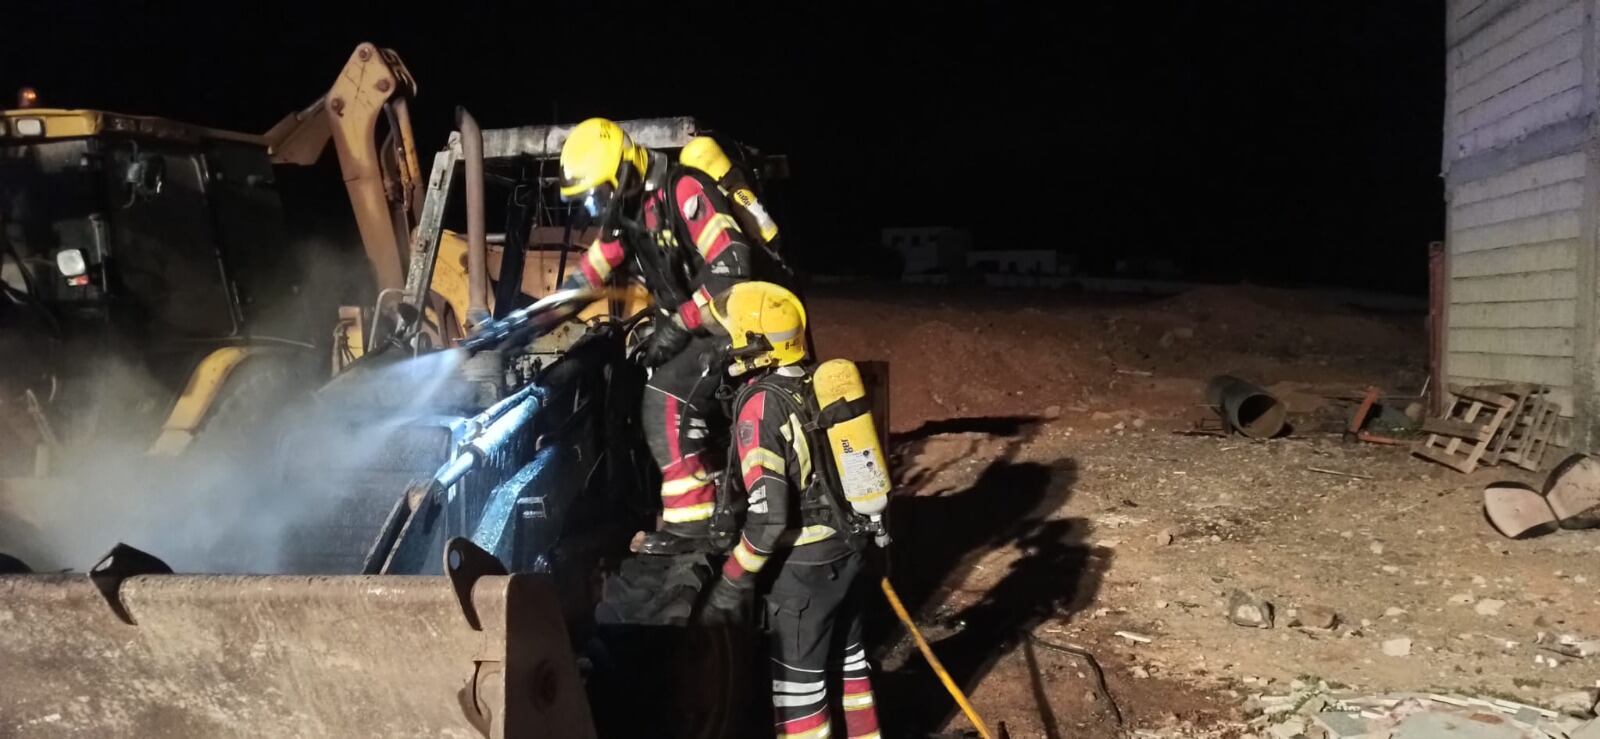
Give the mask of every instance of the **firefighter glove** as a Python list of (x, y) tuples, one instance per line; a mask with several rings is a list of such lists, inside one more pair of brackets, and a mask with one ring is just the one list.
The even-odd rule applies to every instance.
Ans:
[(669, 317), (663, 316), (657, 320), (642, 352), (643, 363), (648, 367), (658, 367), (679, 354), (691, 340), (691, 333)]
[(742, 588), (724, 578), (719, 578), (713, 587), (702, 612), (702, 622), (708, 625), (745, 626), (748, 620), (747, 613), (748, 589)]

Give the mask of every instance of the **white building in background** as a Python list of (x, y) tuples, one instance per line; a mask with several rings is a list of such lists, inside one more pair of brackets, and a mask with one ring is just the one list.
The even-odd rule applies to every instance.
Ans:
[(971, 246), (971, 233), (963, 229), (935, 226), (931, 227), (916, 227), (886, 228), (881, 231), (881, 245), (899, 254), (903, 261), (903, 275), (956, 274), (967, 267), (966, 255)]
[(1442, 373), (1448, 382), (1469, 385), (1508, 381), (1547, 384), (1573, 421), (1571, 439), (1581, 451), (1600, 447), (1600, 272), (1600, 160), (1592, 159), (1600, 150), (1600, 47), (1594, 3), (1589, 0), (1447, 0), (1446, 69), (1443, 164), (1447, 220), (1442, 288)]
[(969, 271), (977, 273), (1052, 276), (1060, 274), (1058, 253), (1053, 250), (996, 250), (974, 251), (967, 254), (966, 261)]

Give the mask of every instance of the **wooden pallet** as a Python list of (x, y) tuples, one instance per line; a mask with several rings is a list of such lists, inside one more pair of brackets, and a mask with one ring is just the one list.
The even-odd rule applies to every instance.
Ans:
[(1412, 453), (1464, 473), (1469, 473), (1475, 470), (1494, 441), (1496, 434), (1518, 402), (1514, 397), (1481, 389), (1451, 385), (1450, 390), (1454, 398), (1444, 417), (1426, 419), (1422, 430), (1430, 435), (1413, 446)]
[(1559, 418), (1559, 406), (1548, 398), (1548, 389), (1544, 389), (1527, 402), (1522, 413), (1503, 424), (1503, 434), (1507, 437), (1504, 451), (1499, 456), (1500, 460), (1530, 471), (1539, 471)]
[(1501, 384), (1473, 386), (1477, 391), (1506, 396), (1516, 401), (1504, 422), (1496, 429), (1494, 437), (1480, 461), (1481, 465), (1498, 465), (1502, 460), (1502, 454), (1507, 450), (1507, 446), (1513, 436), (1512, 431), (1518, 418), (1523, 417), (1536, 397), (1548, 389), (1529, 383), (1505, 383)]
[(1509, 383), (1496, 385), (1478, 386), (1475, 390), (1504, 395), (1512, 398), (1517, 402), (1497, 431), (1494, 438), (1480, 462), (1486, 466), (1506, 462), (1531, 471), (1539, 469), (1559, 417), (1559, 406), (1549, 399), (1549, 387), (1528, 383)]

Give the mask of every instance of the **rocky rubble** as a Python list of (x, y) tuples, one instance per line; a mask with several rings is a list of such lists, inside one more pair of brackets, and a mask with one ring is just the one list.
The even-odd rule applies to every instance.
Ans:
[(1365, 695), (1331, 690), (1324, 681), (1282, 695), (1252, 695), (1249, 708), (1258, 715), (1249, 724), (1257, 739), (1600, 739), (1600, 720), (1595, 719), (1596, 690), (1571, 691), (1551, 697), (1548, 708), (1486, 696), (1421, 693), (1396, 693)]

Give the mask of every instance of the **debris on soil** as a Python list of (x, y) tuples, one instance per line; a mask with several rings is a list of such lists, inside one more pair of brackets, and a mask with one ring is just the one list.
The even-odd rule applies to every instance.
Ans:
[[(965, 294), (959, 289), (846, 297), (820, 288), (808, 296), (822, 356), (891, 362), (890, 418), (899, 470), (893, 554), (909, 607), (965, 627), (936, 629), (928, 637), (984, 713), (1007, 719), (1013, 736), (1260, 738), (1237, 713), (1248, 695), (1296, 680), (1367, 694), (1424, 686), (1443, 693), (1485, 694), (1533, 703), (1600, 681), (1600, 643), (1585, 660), (1580, 643), (1600, 638), (1600, 600), (1592, 573), (1600, 531), (1567, 531), (1536, 539), (1508, 540), (1483, 525), (1482, 488), (1503, 478), (1539, 487), (1543, 476), (1504, 465), (1463, 476), (1415, 460), (1407, 448), (1340, 441), (1362, 387), (1419, 388), (1427, 377), (1422, 317), (1364, 314), (1291, 293), (1244, 288), (1207, 290), (1167, 301)], [(1293, 435), (1260, 441), (1195, 431), (1216, 426), (1216, 412), (1200, 402), (1207, 379), (1222, 374), (1251, 378), (1286, 404)], [(1097, 653), (1128, 724), (1116, 726), (1082, 658), (1003, 645), (1032, 630)], [(907, 642), (879, 662), (915, 696), (945, 694)], [(1237, 587), (1281, 605), (1273, 631), (1235, 626), (1228, 611), (1228, 592)], [(1330, 632), (1285, 626), (1288, 607), (1332, 605), (1343, 623)], [(949, 705), (916, 724), (930, 733), (965, 729), (960, 712)], [(1193, 326), (1196, 339), (1159, 348), (1160, 336), (1180, 326)], [(1386, 657), (1380, 645), (1401, 636), (1413, 641), (1404, 658)], [(1480, 616), (1472, 608), (1482, 597), (1507, 601), (1498, 616)], [(1372, 476), (1372, 481), (1310, 471), (1312, 466)], [(1148, 644), (1113, 635), (1118, 629), (1155, 638)], [(897, 321), (877, 321), (886, 300)], [(1153, 372), (1151, 378), (1118, 373), (1118, 368)]]
[(1274, 616), (1272, 604), (1245, 591), (1235, 589), (1229, 596), (1228, 610), (1229, 618), (1236, 625), (1251, 628), (1269, 629), (1273, 627)]
[(1579, 658), (1586, 658), (1600, 654), (1600, 639), (1581, 639), (1576, 636), (1569, 634), (1553, 638), (1546, 634), (1540, 633), (1535, 641), (1541, 648), (1570, 657)]
[(1486, 598), (1477, 602), (1473, 609), (1479, 616), (1498, 616), (1506, 604), (1505, 600), (1491, 599)]
[(1328, 607), (1313, 605), (1289, 610), (1287, 614), (1287, 625), (1291, 627), (1299, 627), (1313, 630), (1330, 631), (1338, 625), (1338, 614)]
[(1275, 725), (1269, 728), (1265, 735), (1271, 739), (1294, 739), (1305, 736), (1309, 723), (1306, 718), (1297, 715), (1288, 717), (1284, 723)]
[(1132, 642), (1146, 644), (1151, 643), (1155, 640), (1152, 637), (1128, 631), (1117, 631), (1114, 635)]
[(1173, 533), (1169, 530), (1163, 529), (1155, 535), (1155, 540), (1158, 546), (1168, 546), (1172, 544), (1175, 538)]
[(1600, 698), (1596, 688), (1559, 694), (1552, 698), (1550, 704), (1553, 709), (1565, 715), (1581, 718), (1591, 718), (1595, 716), (1597, 698)]
[(1382, 651), (1386, 656), (1395, 657), (1405, 657), (1411, 655), (1412, 645), (1412, 640), (1407, 637), (1401, 637), (1384, 641), (1381, 646)]
[(1187, 341), (1194, 338), (1194, 331), (1192, 327), (1182, 326), (1169, 330), (1163, 334), (1158, 341), (1158, 345), (1162, 348), (1170, 348), (1179, 341)]
[[(1594, 722), (1584, 723), (1584, 718), (1523, 703), (1482, 696), (1424, 693), (1398, 693), (1359, 695), (1350, 691), (1328, 691), (1324, 684), (1285, 695), (1261, 695), (1250, 702), (1261, 714), (1251, 722), (1261, 736), (1322, 737), (1329, 739), (1549, 739), (1557, 737), (1580, 737)], [(1577, 700), (1590, 696), (1586, 693), (1575, 693), (1556, 697)], [(1289, 710), (1296, 706), (1302, 707), (1297, 713)]]
[(1369, 480), (1375, 480), (1374, 476), (1358, 473), (1348, 472), (1336, 470), (1313, 466), (1306, 468), (1312, 472), (1358, 479)]

